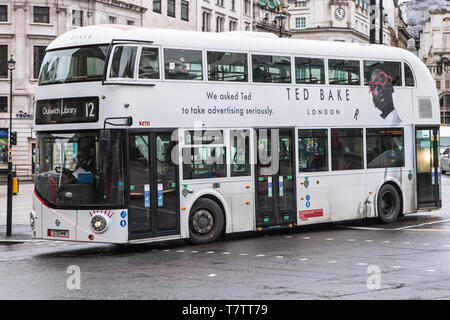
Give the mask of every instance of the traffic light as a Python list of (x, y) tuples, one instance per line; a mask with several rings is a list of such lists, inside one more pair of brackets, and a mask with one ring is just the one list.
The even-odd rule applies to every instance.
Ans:
[(17, 144), (17, 132), (13, 132), (12, 130), (10, 138), (11, 139), (10, 144), (12, 146), (18, 145)]

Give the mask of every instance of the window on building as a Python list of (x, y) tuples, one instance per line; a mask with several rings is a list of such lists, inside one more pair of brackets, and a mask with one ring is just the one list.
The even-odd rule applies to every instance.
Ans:
[(137, 46), (116, 46), (113, 53), (110, 74), (110, 78), (126, 78), (133, 79), (134, 77), (135, 62), (136, 60)]
[(296, 17), (295, 20), (295, 28), (298, 29), (305, 29), (306, 27), (306, 17)]
[(175, 0), (167, 0), (167, 15), (171, 17), (175, 17)]
[(181, 0), (181, 19), (185, 21), (189, 21), (189, 2), (184, 0)]
[(139, 64), (139, 79), (159, 79), (159, 53), (158, 48), (146, 47), (142, 47), (141, 54)]
[(153, 12), (160, 13), (161, 13), (161, 0), (153, 0)]
[(234, 11), (235, 11), (235, 0), (231, 0), (231, 10)]
[(83, 11), (79, 10), (72, 10), (72, 25), (75, 26), (83, 26)]
[(223, 7), (224, 5), (224, 0), (216, 0), (216, 5), (221, 6)]
[(7, 65), (8, 57), (8, 46), (6, 45), (0, 45), (0, 77), (4, 77), (4, 78), (8, 77), (8, 63)]
[(168, 49), (164, 49), (164, 57), (165, 79), (192, 80), (203, 80), (202, 59), (202, 51), (198, 50), (169, 49)]
[(331, 129), (331, 149), (332, 171), (359, 169), (363, 169), (363, 129)]
[(439, 90), (441, 89), (441, 81), (440, 80), (436, 80), (436, 89)]
[(400, 167), (404, 167), (404, 137), (403, 128), (372, 128), (367, 130), (366, 144), (367, 154), (367, 168), (377, 168)]
[(280, 83), (291, 83), (291, 61), (290, 57), (286, 56), (257, 55), (256, 55), (252, 55), (252, 76), (253, 82)]
[(246, 82), (248, 81), (247, 54), (243, 53), (221, 52), (217, 52), (207, 51), (208, 75), (208, 80), (213, 81), (225, 81)]
[(346, 60), (328, 59), (329, 79), (329, 84), (340, 85), (360, 85), (360, 62), (356, 60)]
[(415, 85), (414, 76), (412, 70), (408, 64), (406, 63), (404, 63), (404, 68), (405, 76), (404, 74), (405, 80), (405, 84), (406, 86), (410, 86), (414, 87)]
[(298, 131), (298, 150), (299, 172), (307, 172), (328, 171), (328, 129), (303, 129)]
[(50, 22), (49, 15), (49, 7), (34, 6), (33, 9), (33, 22), (38, 23), (48, 23)]
[(8, 112), (8, 97), (6, 96), (0, 96), (0, 112)]
[(229, 22), (229, 31), (236, 31), (237, 29), (237, 21), (231, 20)]
[(230, 130), (230, 139), (231, 173), (231, 177), (242, 176), (251, 176), (250, 157), (250, 130)]
[(295, 57), (295, 71), (296, 83), (299, 84), (307, 83), (312, 84), (325, 84), (325, 74), (324, 59), (315, 58)]
[(34, 46), (33, 49), (33, 78), (35, 79), (39, 79), (39, 74), (42, 62), (44, 58), (45, 54), (46, 46)]
[(250, 27), (251, 28), (249, 23), (245, 23), (245, 31), (250, 31)]
[(135, 21), (133, 20), (127, 20), (127, 25), (132, 26), (136, 25), (135, 24)]
[(208, 12), (204, 11), (202, 14), (202, 31), (204, 32), (208, 32), (210, 31), (211, 21), (210, 23), (211, 17), (210, 12)]
[(244, 0), (244, 14), (246, 15), (250, 15), (251, 13), (251, 1), (249, 0)]
[(218, 16), (216, 19), (216, 32), (223, 32), (224, 30), (224, 26), (225, 18), (221, 16)]
[(8, 6), (6, 5), (0, 5), (0, 22), (7, 22), (8, 20)]
[(108, 21), (109, 19), (109, 24), (116, 24), (117, 20), (118, 19), (114, 16), (109, 16)]
[[(381, 73), (383, 77), (385, 74), (391, 82), (393, 86), (402, 86), (401, 67), (401, 62), (383, 61), (372, 61), (374, 60), (369, 61), (365, 60), (363, 63), (364, 69), (364, 85), (369, 85), (372, 79), (377, 83)], [(375, 80), (371, 73), (378, 74), (378, 76)], [(380, 71), (384, 73), (383, 75)]]
[(445, 88), (448, 89), (450, 88), (450, 81), (449, 80), (445, 80)]
[(300, 7), (306, 7), (306, 0), (298, 0), (296, 1), (295, 2), (295, 7), (299, 8)]

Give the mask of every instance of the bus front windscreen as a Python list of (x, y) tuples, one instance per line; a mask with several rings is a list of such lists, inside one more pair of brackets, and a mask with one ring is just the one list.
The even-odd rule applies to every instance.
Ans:
[(37, 162), (35, 187), (38, 195), (51, 205), (59, 208), (68, 207), (119, 207), (124, 205), (123, 145), (123, 130), (111, 130), (106, 143), (102, 138), (99, 131), (87, 131), (54, 133), (41, 132), (37, 134), (37, 150), (38, 157)]
[(99, 45), (97, 46), (90, 46), (50, 51), (46, 53), (41, 66), (39, 81), (39, 85), (44, 85), (64, 83), (91, 81), (98, 81), (102, 80), (104, 65), (108, 49), (108, 45)]

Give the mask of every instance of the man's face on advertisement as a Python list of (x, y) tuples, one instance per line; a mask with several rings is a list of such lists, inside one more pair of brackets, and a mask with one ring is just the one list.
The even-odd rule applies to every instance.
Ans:
[(373, 100), (375, 107), (382, 111), (389, 109), (393, 107), (393, 95), (394, 90), (392, 82), (392, 78), (388, 75), (381, 69), (374, 69), (371, 74), (370, 78), (369, 87), (369, 91), (372, 95)]

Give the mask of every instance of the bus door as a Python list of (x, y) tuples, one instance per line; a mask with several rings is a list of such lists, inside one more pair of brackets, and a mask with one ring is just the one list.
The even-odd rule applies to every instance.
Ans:
[(179, 234), (179, 230), (178, 175), (177, 165), (171, 160), (172, 149), (176, 147), (176, 143), (171, 140), (171, 132), (150, 132), (129, 133), (129, 227), (129, 239), (138, 239)]
[(293, 129), (256, 129), (256, 157), (257, 159), (255, 172), (256, 186), (256, 226), (262, 228), (286, 225), (292, 224), (296, 222), (295, 172), (294, 151), (294, 133)]
[(441, 181), (439, 163), (439, 127), (432, 127), (422, 128), (416, 127), (416, 163), (417, 185), (417, 202), (419, 208), (428, 207), (441, 207), (441, 194), (440, 185)]

